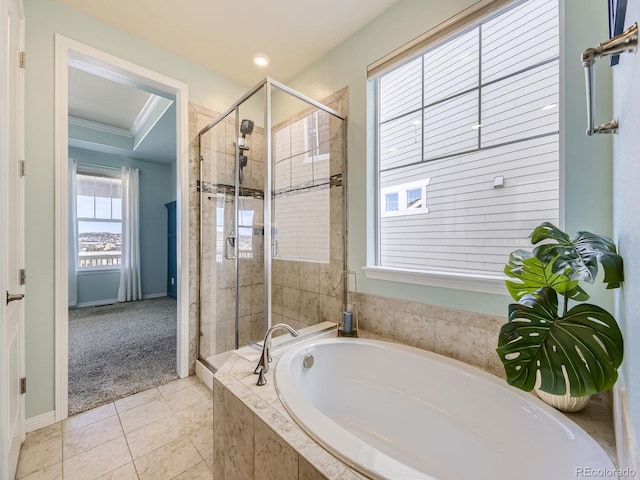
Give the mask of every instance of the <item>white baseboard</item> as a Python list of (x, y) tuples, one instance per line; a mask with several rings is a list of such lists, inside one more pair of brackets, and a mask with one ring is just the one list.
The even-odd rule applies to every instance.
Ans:
[(615, 431), (618, 469), (628, 469), (629, 471), (640, 472), (640, 466), (638, 456), (638, 445), (634, 434), (629, 415), (628, 397), (625, 389), (620, 387), (619, 382), (614, 388), (614, 425)]
[(155, 298), (166, 297), (167, 295), (167, 291), (163, 292), (148, 294), (143, 295), (143, 299), (150, 299)]
[[(117, 297), (112, 299), (107, 299), (89, 302), (78, 303), (74, 306), (70, 306), (70, 308), (79, 308), (97, 306), (109, 305), (113, 304), (118, 303)], [(167, 292), (159, 292), (155, 293), (143, 295), (143, 299), (149, 299), (165, 297), (167, 296)]]
[(69, 308), (80, 308), (96, 306), (100, 306), (113, 304), (118, 302), (116, 297), (112, 299), (107, 299), (89, 302), (84, 302), (78, 303), (74, 306)]
[(50, 411), (25, 420), (25, 429), (26, 433), (28, 433), (48, 426), (56, 423), (56, 415), (55, 411)]
[(203, 363), (196, 359), (195, 366), (195, 373), (198, 378), (213, 392), (213, 374)]

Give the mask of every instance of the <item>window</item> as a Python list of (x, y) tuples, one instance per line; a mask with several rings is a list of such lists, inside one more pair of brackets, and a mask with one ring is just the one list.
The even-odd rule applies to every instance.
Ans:
[[(377, 265), (382, 267), (474, 276), (500, 276), (509, 252), (528, 245), (529, 232), (542, 221), (558, 222), (559, 212), (559, 27), (558, 0), (529, 0), (488, 16), (431, 46), (425, 51), (375, 78), (377, 110), (378, 222)], [(504, 187), (494, 186), (494, 177), (504, 176)]]
[(407, 209), (412, 208), (416, 206), (420, 206), (423, 199), (423, 194), (422, 189), (419, 188), (415, 189), (407, 190), (407, 199), (406, 206), (407, 204)]
[(393, 193), (391, 194), (386, 194), (386, 211), (388, 212), (397, 211), (398, 209), (398, 193)]
[(121, 216), (122, 212), (121, 195), (121, 178), (102, 174), (79, 173), (76, 177), (76, 214), (78, 242), (77, 266), (79, 270), (112, 269), (117, 268), (121, 265), (122, 232)]
[(384, 196), (384, 203), (382, 211), (382, 217), (412, 215), (430, 213), (427, 205), (426, 196), (427, 187), (430, 181), (430, 177), (422, 180), (410, 182), (383, 188), (380, 193)]

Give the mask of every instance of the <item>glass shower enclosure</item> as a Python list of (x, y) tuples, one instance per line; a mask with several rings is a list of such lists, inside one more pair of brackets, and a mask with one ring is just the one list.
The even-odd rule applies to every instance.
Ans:
[(266, 330), (274, 323), (284, 322), (298, 329), (325, 321), (338, 322), (346, 303), (347, 286), (344, 281), (346, 266), (346, 197), (345, 118), (340, 112), (343, 98), (335, 94), (327, 105), (317, 102), (267, 77), (199, 132), (200, 173), (199, 326), (198, 359), (214, 371), (231, 351), (252, 342), (261, 343)]

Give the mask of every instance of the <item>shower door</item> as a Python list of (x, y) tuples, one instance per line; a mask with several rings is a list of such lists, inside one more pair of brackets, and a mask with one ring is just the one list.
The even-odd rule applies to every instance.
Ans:
[(343, 278), (346, 268), (345, 177), (346, 169), (344, 117), (339, 113), (347, 103), (343, 93), (332, 97), (326, 106), (308, 98), (275, 81), (268, 79), (243, 97), (229, 110), (200, 132), (200, 233), (200, 325), (199, 359), (216, 369), (230, 351), (253, 342), (260, 343), (269, 324), (285, 322), (297, 329), (325, 321), (338, 322), (346, 305), (346, 285)]
[(264, 171), (263, 129), (252, 122), (242, 123), (240, 108), (236, 108), (200, 136), (200, 214), (201, 218), (200, 253), (200, 321), (199, 358), (215, 368), (216, 356), (261, 339), (266, 328), (264, 305), (263, 231), (262, 227)]

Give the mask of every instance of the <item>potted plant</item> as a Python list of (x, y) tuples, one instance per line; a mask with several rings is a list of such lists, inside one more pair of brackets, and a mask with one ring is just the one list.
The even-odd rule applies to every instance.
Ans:
[[(618, 288), (623, 280), (623, 263), (611, 238), (580, 231), (573, 240), (552, 224), (546, 222), (535, 228), (531, 235), (531, 243), (536, 246), (533, 251), (519, 250), (512, 252), (504, 271), (512, 280), (506, 280), (507, 289), (517, 303), (510, 304), (508, 322), (501, 327), (497, 352), (505, 368), (508, 383), (525, 391), (535, 389), (542, 399), (562, 410), (575, 411), (583, 407), (591, 394), (609, 390), (617, 380), (617, 369), (623, 360), (623, 337), (615, 319), (610, 313), (598, 306), (582, 302), (589, 299), (589, 295), (580, 287), (580, 282), (594, 283), (598, 273), (598, 263), (603, 267), (606, 288)], [(560, 311), (558, 296), (563, 298)]]

